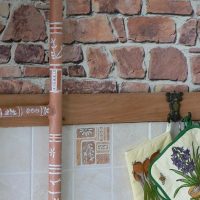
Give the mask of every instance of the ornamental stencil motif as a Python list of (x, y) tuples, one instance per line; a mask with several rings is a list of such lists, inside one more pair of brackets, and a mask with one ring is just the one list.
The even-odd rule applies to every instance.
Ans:
[(82, 145), (82, 163), (85, 164), (95, 164), (95, 143), (94, 141), (91, 141), (87, 142), (83, 142)]
[(5, 110), (3, 114), (5, 116), (17, 116), (18, 114), (16, 110), (10, 108), (10, 109)]
[(27, 114), (33, 113), (31, 114), (37, 113), (35, 114), (40, 113), (40, 109), (36, 108), (27, 108), (26, 111)]
[(50, 180), (50, 183), (55, 186), (57, 184), (61, 182), (61, 179), (56, 180), (52, 181), (54, 180)]
[(55, 148), (51, 148), (49, 153), (50, 155), (50, 157), (54, 158), (56, 153)]
[(90, 137), (95, 137), (95, 128), (80, 128), (82, 129), (78, 129), (77, 135), (79, 135), (76, 137), (81, 138), (88, 138), (86, 137), (92, 138)]
[(45, 107), (41, 107), (42, 111), (42, 114), (40, 114), (45, 116), (49, 114), (49, 108)]
[(77, 129), (76, 148), (76, 152), (77, 156), (76, 163), (78, 165), (83, 165), (102, 164), (106, 164), (110, 163), (110, 128), (108, 127), (97, 127), (93, 128), (81, 128)]
[(51, 92), (56, 92), (57, 90), (57, 69), (52, 69), (51, 72), (52, 73), (51, 78)]
[(61, 45), (60, 50), (57, 50), (56, 39), (54, 38), (52, 38), (51, 41), (50, 45), (51, 43), (51, 58), (54, 60), (61, 59), (62, 57), (62, 51), (63, 49)]

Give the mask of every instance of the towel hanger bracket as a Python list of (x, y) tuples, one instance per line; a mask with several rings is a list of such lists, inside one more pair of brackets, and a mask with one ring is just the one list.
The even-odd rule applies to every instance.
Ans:
[(168, 115), (167, 120), (168, 122), (173, 121), (171, 122), (176, 122), (181, 120), (180, 109), (181, 105), (180, 101), (181, 102), (183, 98), (183, 93), (181, 92), (175, 92), (175, 91), (171, 93), (169, 92), (166, 93), (167, 101), (168, 103), (169, 101), (169, 105), (170, 111)]

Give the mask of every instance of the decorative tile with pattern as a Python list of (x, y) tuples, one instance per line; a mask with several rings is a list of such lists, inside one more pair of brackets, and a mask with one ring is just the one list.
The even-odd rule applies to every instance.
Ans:
[(107, 164), (110, 163), (110, 128), (108, 127), (96, 127), (94, 128), (79, 128), (77, 129), (76, 146), (76, 156), (77, 156), (76, 160), (76, 164), (80, 166), (81, 165), (103, 164)]

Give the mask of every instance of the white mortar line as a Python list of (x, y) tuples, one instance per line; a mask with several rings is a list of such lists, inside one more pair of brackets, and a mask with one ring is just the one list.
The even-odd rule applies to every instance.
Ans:
[(76, 129), (74, 124), (72, 130), (73, 134), (72, 139), (73, 139), (72, 143), (73, 141), (73, 144), (72, 155), (73, 153), (72, 158), (72, 163), (73, 161), (72, 166), (73, 170), (72, 171), (72, 200), (75, 200), (75, 166), (76, 150), (75, 152), (76, 144), (76, 136), (75, 138), (76, 134)]
[(147, 8), (146, 4), (147, 6), (147, 1), (146, 0), (142, 0), (142, 6), (141, 15), (144, 16), (147, 14), (147, 9), (145, 8)]
[(34, 177), (34, 173), (33, 175), (34, 171), (33, 173), (34, 169), (33, 171), (34, 165), (34, 158), (33, 160), (34, 154), (34, 131), (32, 126), (31, 128), (31, 163), (30, 178), (30, 190), (31, 200), (33, 200), (33, 189), (34, 179), (33, 181)]
[(152, 123), (148, 123), (148, 139), (150, 140), (152, 137), (151, 131), (152, 125)]
[(128, 170), (126, 165), (120, 165), (122, 166), (117, 166), (113, 168), (115, 169), (124, 169)]
[[(130, 17), (124, 17), (124, 27), (127, 40), (128, 41), (129, 36), (128, 23), (128, 18)], [(127, 43), (126, 41), (125, 43)], [(122, 42), (122, 44), (123, 44), (123, 43)]]
[[(86, 170), (100, 170), (107, 169), (111, 169), (111, 165), (109, 164), (106, 165), (108, 166), (101, 166), (101, 164), (97, 164), (92, 166), (87, 165), (83, 166), (83, 165), (79, 167), (76, 167), (75, 171)], [(122, 166), (124, 166), (123, 164)]]
[(112, 124), (111, 129), (111, 137), (110, 141), (111, 147), (111, 155), (110, 153), (111, 159), (111, 199), (114, 200), (114, 164), (113, 160), (114, 160), (113, 158), (114, 150), (113, 146), (114, 147), (113, 143), (114, 139), (114, 124)]
[(30, 175), (30, 171), (25, 171), (23, 172), (2, 172), (1, 171), (0, 176), (15, 175)]
[[(144, 62), (148, 73), (148, 58), (149, 54), (148, 49), (159, 47), (174, 47), (182, 51), (186, 55), (188, 62), (188, 78), (185, 82), (179, 81), (159, 80), (153, 81), (148, 79), (148, 74), (146, 75), (145, 79), (132, 79), (128, 80), (119, 78), (116, 73), (116, 67), (114, 67), (114, 72), (113, 70), (107, 79), (103, 79), (103, 81), (116, 81), (118, 85), (124, 81), (129, 82), (133, 82), (148, 83), (151, 88), (151, 92), (153, 88), (156, 84), (187, 84), (191, 90), (199, 88), (199, 85), (193, 85), (191, 78), (191, 69), (190, 65), (189, 60), (192, 54), (189, 54), (188, 51), (190, 47), (188, 47), (178, 44), (179, 35), (177, 30), (177, 39), (175, 44), (171, 43), (166, 44), (148, 43), (150, 42), (142, 43), (134, 42), (130, 40), (126, 43), (114, 42), (107, 43), (103, 42), (104, 43), (93, 44), (75, 43), (76, 45), (80, 45), (83, 49), (84, 59), (83, 64), (88, 76), (88, 68), (85, 53), (86, 45), (87, 47), (94, 46), (99, 47), (99, 46), (107, 48), (113, 48), (137, 45), (144, 48), (146, 56)], [(141, 14), (149, 17), (154, 16), (166, 16), (172, 18), (175, 22), (178, 30), (185, 21), (191, 17), (195, 17), (196, 19), (200, 19), (200, 16), (196, 16), (195, 11), (193, 16), (166, 15), (160, 14), (146, 14), (146, 0), (142, 0), (143, 4)], [(127, 19), (130, 17), (138, 17), (141, 15), (128, 16), (130, 15), (122, 15), (119, 13), (106, 14), (109, 18), (115, 16), (119, 16), (124, 18), (124, 22), (127, 36), (128, 36)], [(7, 65), (11, 65), (16, 64), (13, 58), (14, 54), (14, 50), (19, 42), (0, 42), (0, 44), (13, 45), (12, 50), (12, 57), (10, 61)], [(44, 82), (47, 78), (34, 77), (36, 78), (31, 78), (27, 79), (34, 83), (39, 84), (44, 90)], [(19, 7), (19, 1), (11, 2), (10, 11), (10, 16), (7, 20), (7, 25), (11, 19), (11, 15), (16, 8)], [(66, 16), (69, 18), (88, 18), (92, 16), (105, 15), (105, 14), (101, 14), (92, 12), (90, 16), (86, 15), (74, 16)], [(42, 41), (36, 42), (27, 42), (27, 44), (39, 44), (43, 45), (46, 50), (48, 46), (47, 40), (43, 42)], [(193, 0), (191, 2), (193, 6), (194, 10), (198, 2)], [(62, 12), (66, 13), (66, 2), (64, 2), (65, 8)], [(197, 43), (195, 47), (199, 47), (199, 39), (197, 39)], [(99, 79), (89, 79), (89, 80), (102, 81)], [(49, 35), (48, 25), (47, 27), (47, 35)], [(73, 80), (79, 80), (79, 78), (73, 78)], [(28, 4), (27, 0), (22, 2)], [(88, 80), (84, 78), (81, 78), (80, 80)], [(21, 80), (27, 80), (22, 77)], [(46, 21), (46, 26), (48, 23)], [(19, 43), (24, 43), (23, 41)], [(63, 78), (67, 79), (68, 77)], [(3, 34), (2, 32), (1, 38)]]

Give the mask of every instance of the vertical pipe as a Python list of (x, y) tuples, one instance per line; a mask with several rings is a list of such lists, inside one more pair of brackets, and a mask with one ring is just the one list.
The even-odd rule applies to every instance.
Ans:
[(63, 9), (63, 5), (62, 0), (50, 0), (50, 48), (49, 52), (50, 56), (50, 94), (49, 105), (50, 109), (49, 120), (49, 177), (48, 200), (61, 200), (61, 177), (62, 169), (61, 165), (62, 161), (61, 159), (62, 145), (62, 53), (63, 31), (63, 15), (62, 17)]

